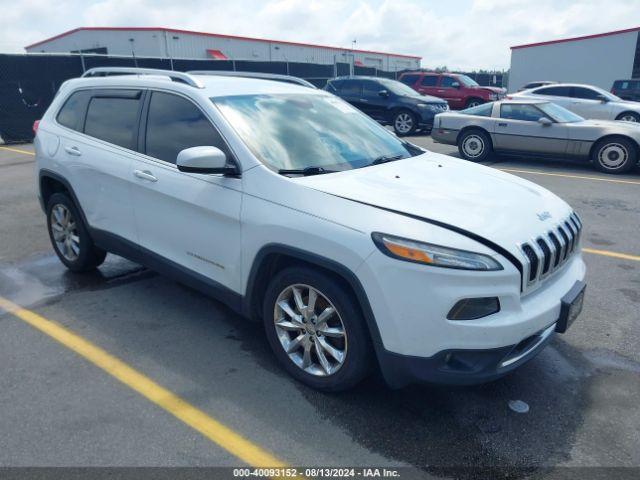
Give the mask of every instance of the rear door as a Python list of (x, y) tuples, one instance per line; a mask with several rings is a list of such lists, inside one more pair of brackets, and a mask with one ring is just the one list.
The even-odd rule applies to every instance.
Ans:
[(552, 86), (548, 87), (542, 87), (527, 94), (536, 99), (547, 100), (557, 104), (572, 111), (572, 87), (568, 86)]
[(420, 81), (417, 89), (421, 94), (434, 96), (442, 98), (442, 95), (437, 93), (437, 87), (439, 76), (434, 74), (433, 75), (425, 74)]
[(172, 92), (151, 91), (145, 104), (141, 132), (140, 149), (144, 154), (134, 161), (130, 173), (137, 183), (133, 193), (133, 202), (140, 243), (144, 248), (187, 269), (235, 291), (240, 291), (240, 238), (241, 178), (233, 178), (220, 175), (205, 175), (180, 172), (175, 165), (177, 156), (181, 150), (196, 146), (216, 146), (226, 153), (229, 161), (233, 161), (233, 154), (212, 122), (199, 106), (190, 99)]
[[(111, 89), (107, 90), (87, 90), (75, 97), (70, 97), (58, 116), (58, 123), (67, 127), (60, 138), (61, 146), (57, 153), (68, 169), (72, 185), (91, 228), (101, 230), (135, 242), (137, 238), (131, 199), (132, 180), (130, 174), (131, 165), (136, 154), (139, 117), (141, 113), (143, 93), (141, 90), (127, 89)], [(74, 125), (81, 134), (69, 130), (70, 120), (64, 116), (66, 104), (77, 100), (87, 106)]]
[(358, 80), (345, 80), (340, 87), (339, 96), (344, 100), (356, 107), (362, 110), (362, 104), (361, 100), (362, 96), (362, 82)]
[(565, 125), (556, 122), (546, 126), (537, 121), (542, 117), (549, 118), (533, 104), (504, 103), (500, 105), (499, 118), (495, 120), (494, 141), (494, 148), (505, 151), (554, 155), (563, 154), (567, 148), (567, 129)]

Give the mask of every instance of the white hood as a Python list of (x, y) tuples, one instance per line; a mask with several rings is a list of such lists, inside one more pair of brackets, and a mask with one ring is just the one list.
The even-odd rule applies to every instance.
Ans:
[(298, 180), (308, 187), (341, 197), (437, 221), (463, 229), (490, 240), (515, 254), (519, 243), (540, 235), (571, 213), (571, 208), (561, 199), (547, 190), (531, 182), (495, 169), (434, 153), (428, 153), (420, 156), (379, 165), (332, 174), (305, 177)]

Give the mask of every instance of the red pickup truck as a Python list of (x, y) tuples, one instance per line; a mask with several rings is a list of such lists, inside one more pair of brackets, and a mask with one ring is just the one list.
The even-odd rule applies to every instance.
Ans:
[(424, 95), (429, 95), (441, 98), (447, 101), (451, 109), (459, 109), (468, 108), (482, 104), (491, 101), (499, 100), (505, 96), (506, 90), (502, 88), (481, 86), (471, 78), (463, 74), (447, 73), (423, 72), (405, 72), (400, 76), (399, 80)]

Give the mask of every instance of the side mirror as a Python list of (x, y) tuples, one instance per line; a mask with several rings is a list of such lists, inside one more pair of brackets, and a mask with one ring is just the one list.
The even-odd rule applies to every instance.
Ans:
[(219, 148), (212, 146), (199, 146), (185, 149), (179, 152), (176, 162), (178, 170), (187, 173), (212, 174), (238, 174), (236, 167), (229, 167), (227, 164), (227, 157)]
[(378, 95), (382, 97), (387, 97), (389, 96), (389, 92), (387, 90), (383, 89), (378, 92)]
[(603, 103), (607, 103), (609, 102), (609, 98), (604, 96), (605, 95), (599, 95), (598, 94), (597, 99)]
[(460, 87), (461, 86), (459, 82), (453, 82), (451, 85), (452, 89), (453, 88), (459, 89)]
[(538, 119), (538, 123), (539, 123), (543, 126), (547, 127), (552, 125), (553, 123), (549, 118), (545, 117), (541, 117)]

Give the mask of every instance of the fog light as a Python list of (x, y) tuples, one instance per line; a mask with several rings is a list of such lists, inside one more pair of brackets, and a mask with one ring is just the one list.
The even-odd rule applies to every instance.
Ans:
[(482, 298), (473, 298), (463, 299), (457, 302), (449, 312), (446, 319), (453, 320), (470, 320), (482, 318), (500, 311), (499, 299), (496, 297), (484, 297)]

